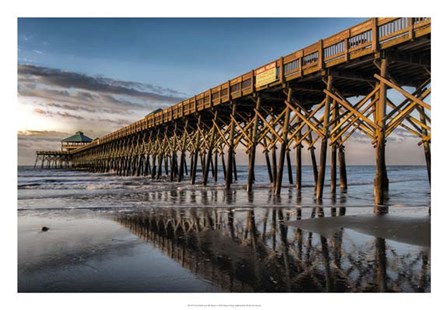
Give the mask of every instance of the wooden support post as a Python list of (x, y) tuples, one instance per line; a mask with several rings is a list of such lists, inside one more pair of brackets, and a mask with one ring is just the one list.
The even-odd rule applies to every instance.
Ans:
[(290, 155), (290, 150), (288, 149), (286, 153), (287, 164), (288, 170), (289, 183), (290, 185), (294, 184), (292, 170), (291, 160)]
[(269, 156), (269, 152), (266, 148), (264, 152), (265, 156), (266, 164), (269, 177), (270, 181), (270, 183), (272, 183), (274, 182), (273, 177), (271, 165)]
[[(302, 149), (303, 147), (301, 143), (300, 143), (296, 145), (296, 189), (299, 191), (301, 191), (302, 185)], [(300, 129), (298, 133), (298, 138), (301, 139), (302, 137), (302, 129)], [(300, 126), (302, 122), (301, 120), (300, 124)]]
[(275, 143), (272, 149), (272, 155), (271, 153), (272, 161), (272, 165), (273, 183), (273, 188), (275, 189), (276, 184), (277, 180), (277, 165), (276, 150), (277, 148)]
[(152, 179), (155, 179), (156, 175), (156, 170), (157, 172), (156, 165), (156, 153), (153, 152), (152, 157), (152, 171), (151, 175)]
[[(207, 155), (203, 180), (203, 185), (206, 186), (208, 181), (209, 168), (212, 160), (212, 156), (213, 154), (215, 141), (216, 135), (216, 128), (217, 127), (213, 126), (212, 127), (211, 139)], [(215, 110), (214, 115), (213, 122), (216, 123), (218, 119), (218, 114), (217, 110)]]
[[(227, 162), (226, 181), (226, 190), (229, 190), (232, 182), (232, 162), (234, 150), (234, 136), (235, 124), (233, 120), (231, 120), (230, 128), (228, 153)], [(236, 109), (236, 105), (237, 104), (232, 101), (231, 100), (232, 110), (231, 119), (235, 117)]]
[(336, 144), (333, 144), (331, 148), (331, 164), (330, 175), (331, 173), (330, 190), (331, 194), (336, 194), (337, 173), (337, 148)]
[[(184, 165), (185, 175), (188, 175), (189, 174), (188, 170), (187, 163), (186, 159), (184, 159)], [(191, 173), (191, 168), (190, 171)]]
[[(332, 195), (336, 195), (337, 177), (337, 143), (333, 143), (332, 147), (331, 148), (331, 176), (330, 191)], [(337, 126), (336, 122), (338, 117), (339, 117), (338, 104), (334, 99), (333, 101), (333, 111), (332, 118), (333, 128)]]
[[(382, 81), (380, 81), (379, 96), (376, 106), (376, 122), (379, 128), (376, 131), (376, 174), (374, 182), (374, 202), (376, 206), (375, 211), (377, 213), (387, 213), (387, 209), (383, 208), (384, 204), (384, 194), (387, 184), (386, 168), (385, 157), (385, 124), (384, 119), (386, 114), (387, 94), (387, 85)], [(387, 58), (382, 58), (380, 67), (381, 77), (386, 78), (387, 74), (387, 67), (388, 65)]]
[(170, 182), (172, 182), (174, 181), (175, 171), (177, 164), (176, 151), (173, 149), (171, 156), (171, 161), (170, 178)]
[(218, 180), (218, 153), (215, 149), (214, 164), (214, 181), (217, 182)]
[(177, 158), (177, 152), (175, 152), (173, 153), (174, 159), (174, 177), (178, 177), (177, 176), (179, 172), (178, 159), (177, 161), (178, 156)]
[(168, 154), (164, 154), (164, 163), (165, 171), (165, 175), (169, 175), (169, 158)]
[[(129, 155), (127, 158), (127, 163), (126, 176), (129, 176), (131, 173), (132, 165), (133, 161), (132, 160), (132, 156)], [(93, 166), (94, 165), (91, 165), (91, 169)]]
[[(135, 170), (136, 157), (132, 155), (130, 156), (129, 173), (128, 175), (132, 176), (134, 175), (136, 168)], [(95, 168), (95, 162), (93, 168), (94, 170)]]
[[(285, 105), (285, 114), (283, 126), (283, 132), (282, 140), (283, 140), (281, 145), (279, 161), (277, 170), (277, 180), (275, 186), (275, 193), (278, 197), (279, 196), (281, 192), (282, 181), (283, 177), (283, 169), (285, 157), (286, 150), (288, 142), (288, 136), (290, 116), (290, 110), (288, 105)], [(291, 102), (292, 93), (292, 89), (288, 87), (288, 92), (286, 101), (289, 103)]]
[(161, 177), (163, 168), (163, 159), (164, 157), (163, 150), (161, 150), (159, 156), (158, 162), (158, 166), (157, 179), (159, 179)]
[(259, 111), (261, 102), (261, 99), (258, 95), (256, 102), (254, 113), (254, 119), (252, 131), (252, 144), (249, 155), (249, 165), (248, 169), (247, 188), (247, 192), (252, 193), (253, 189), (253, 185), (255, 172), (254, 170), (255, 166), (256, 148), (256, 147), (258, 143), (258, 116), (257, 112)]
[(212, 178), (214, 181), (215, 174), (215, 170), (214, 157), (212, 153), (212, 157), (210, 163), (210, 169)]
[[(175, 171), (175, 167), (177, 167), (177, 152), (176, 148), (177, 142), (176, 143), (177, 138), (177, 136), (174, 144), (173, 142), (173, 148), (171, 154), (171, 163), (170, 178), (170, 182), (172, 182), (174, 181)], [(177, 121), (174, 126), (174, 128), (173, 135), (176, 136), (177, 134)]]
[(344, 193), (347, 192), (348, 183), (347, 182), (346, 164), (345, 159), (345, 149), (344, 145), (339, 145), (338, 148), (338, 159), (339, 167), (340, 187), (340, 191)]
[[(315, 147), (310, 145), (309, 150), (312, 164), (312, 168), (315, 185), (315, 189), (316, 191), (318, 176), (318, 171), (316, 158), (315, 153)], [(309, 140), (312, 141), (312, 134), (310, 130), (309, 136)], [(312, 129), (309, 127), (308, 125), (308, 129)]]
[(118, 174), (119, 176), (123, 176), (124, 174), (125, 156), (124, 155), (121, 155), (119, 159), (119, 161), (118, 166), (119, 164)]
[[(124, 156), (123, 161), (122, 174), (120, 175), (124, 176), (128, 176), (132, 173), (133, 163), (133, 157), (131, 156)], [(90, 161), (92, 162), (87, 162), (89, 169), (95, 169), (96, 164), (95, 161)]]
[(122, 156), (121, 161), (120, 177), (121, 176), (125, 176), (126, 170), (127, 158), (126, 156)]
[(182, 137), (181, 155), (180, 162), (180, 167), (178, 175), (178, 182), (181, 182), (184, 176), (184, 172), (187, 173), (186, 160), (185, 155), (186, 149), (186, 145), (188, 130), (188, 119), (187, 119), (184, 126), (184, 131)]
[(190, 175), (192, 174), (192, 170), (194, 165), (194, 152), (191, 152), (190, 150)]
[(221, 156), (222, 164), (222, 168), (225, 181), (226, 179), (227, 181), (226, 174), (226, 166), (225, 162), (224, 153), (222, 153)]
[[(423, 144), (425, 155), (426, 164), (427, 168), (427, 172), (429, 184), (431, 184), (431, 155), (430, 142), (426, 140), (426, 141), (423, 142)], [(426, 119), (423, 107), (419, 106), (418, 109), (420, 116), (420, 120), (424, 126), (425, 124), (426, 126)], [(426, 137), (427, 135), (428, 137), (428, 132), (426, 128), (422, 126), (421, 131), (422, 129), (422, 135)]]
[(181, 153), (179, 167), (179, 172), (177, 178), (178, 176), (178, 182), (181, 182), (184, 176), (185, 167), (186, 165), (185, 156), (185, 152), (182, 148)]
[(302, 145), (301, 143), (296, 146), (296, 188), (299, 192), (301, 190), (302, 186)]
[(193, 166), (191, 169), (191, 184), (195, 184), (196, 178), (196, 174), (198, 158), (200, 145), (200, 133), (201, 127), (200, 129), (201, 121), (201, 115), (199, 115), (198, 118), (196, 134), (196, 140), (193, 158)]
[(38, 161), (39, 155), (36, 155), (36, 161), (35, 159), (34, 170), (36, 167), (36, 165)]
[(204, 178), (205, 166), (205, 155), (201, 150), (200, 155), (201, 170), (202, 174), (202, 179)]
[(238, 179), (238, 174), (236, 160), (236, 156), (235, 152), (233, 152), (232, 159), (233, 166), (234, 180), (237, 181)]
[(140, 157), (141, 156), (137, 155), (132, 156), (134, 157), (134, 161), (132, 175), (134, 176), (138, 174), (138, 170), (139, 166)]
[(144, 171), (144, 175), (147, 176), (149, 175), (151, 170), (150, 163), (150, 155), (149, 151), (146, 155), (146, 159)]
[(123, 174), (124, 176), (128, 176), (129, 174), (130, 161), (130, 157), (129, 156), (125, 156), (124, 159), (124, 169)]
[(142, 174), (142, 170), (144, 161), (144, 155), (142, 154), (143, 155), (139, 155), (139, 159), (137, 171), (137, 176), (140, 176)]
[[(322, 200), (323, 191), (325, 179), (326, 161), (328, 140), (329, 136), (329, 130), (328, 125), (329, 121), (330, 113), (331, 98), (327, 95), (324, 110), (324, 120), (323, 125), (324, 135), (321, 142), (321, 149), (319, 169), (318, 174), (318, 180), (316, 188), (316, 199), (320, 201)], [(332, 86), (332, 76), (329, 74), (327, 82), (327, 90), (331, 92)]]
[(115, 168), (115, 173), (116, 175), (120, 175), (121, 171), (121, 157), (117, 157), (115, 160), (115, 164), (114, 162)]

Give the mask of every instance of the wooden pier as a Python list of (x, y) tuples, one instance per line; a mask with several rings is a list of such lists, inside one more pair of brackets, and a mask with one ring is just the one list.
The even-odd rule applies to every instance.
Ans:
[(34, 165), (34, 169), (38, 163), (40, 159), (41, 163), (40, 167), (43, 168), (67, 168), (70, 166), (71, 158), (71, 154), (67, 151), (36, 151), (36, 160)]
[[(299, 191), (302, 185), (302, 158), (307, 150), (313, 164), (316, 200), (322, 201), (328, 152), (331, 166), (330, 192), (336, 193), (338, 168), (340, 191), (347, 191), (344, 144), (356, 131), (370, 138), (376, 157), (376, 176), (374, 182), (374, 204), (384, 206), (385, 194), (389, 188), (385, 158), (387, 138), (399, 127), (418, 137), (425, 153), (430, 178), (431, 105), (428, 99), (431, 92), (430, 56), (431, 52), (431, 18), (373, 18), (269, 63), (205, 91), (170, 107), (150, 114), (140, 120), (70, 152), (73, 167), (87, 168), (94, 172), (114, 171), (120, 175), (146, 176), (156, 179), (164, 175), (174, 182), (181, 182), (188, 173), (192, 184), (201, 182), (206, 187), (211, 176), (217, 181), (218, 165), (222, 165), (226, 190), (237, 177), (235, 154), (237, 148), (243, 148), (247, 155), (248, 168), (247, 191), (252, 192), (255, 177), (254, 170), (257, 148), (262, 148), (275, 195), (281, 195), (285, 165), (290, 185), (294, 183)], [(400, 102), (394, 102), (390, 93), (399, 93), (404, 99)], [(291, 157), (295, 157), (296, 168), (294, 181)], [(319, 155), (314, 149), (319, 144)], [(290, 39), (294, 40), (293, 30)]]
[(36, 160), (34, 166), (35, 169), (40, 159), (41, 163), (41, 168), (69, 168), (71, 165), (72, 151), (93, 141), (92, 139), (84, 135), (84, 133), (78, 130), (74, 135), (61, 140), (61, 150), (51, 150), (41, 151), (43, 150), (36, 151)]

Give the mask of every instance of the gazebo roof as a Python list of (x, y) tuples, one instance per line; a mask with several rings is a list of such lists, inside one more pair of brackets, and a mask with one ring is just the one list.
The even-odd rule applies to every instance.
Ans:
[(74, 135), (69, 137), (62, 140), (61, 142), (91, 142), (92, 140), (92, 139), (84, 135), (84, 133), (80, 131), (79, 131)]

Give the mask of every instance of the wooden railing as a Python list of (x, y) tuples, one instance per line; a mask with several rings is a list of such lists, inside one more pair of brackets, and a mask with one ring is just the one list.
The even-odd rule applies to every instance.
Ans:
[(78, 152), (97, 144), (101, 144), (109, 142), (186, 116), (252, 93), (268, 87), (328, 68), (332, 67), (344, 62), (377, 52), (408, 40), (430, 33), (431, 18), (420, 17), (418, 18), (373, 18), (316, 43), (276, 60), (277, 72), (277, 80), (269, 84), (259, 87), (255, 87), (255, 79), (254, 70), (208, 90), (157, 113), (151, 114), (145, 118), (120, 129), (76, 150)]

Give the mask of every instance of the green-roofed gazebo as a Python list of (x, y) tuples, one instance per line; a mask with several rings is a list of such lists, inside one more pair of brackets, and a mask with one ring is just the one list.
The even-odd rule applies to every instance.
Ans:
[(91, 142), (93, 140), (92, 139), (84, 135), (84, 133), (80, 131), (78, 131), (74, 135), (61, 140), (61, 150), (64, 151), (70, 151), (80, 147)]

